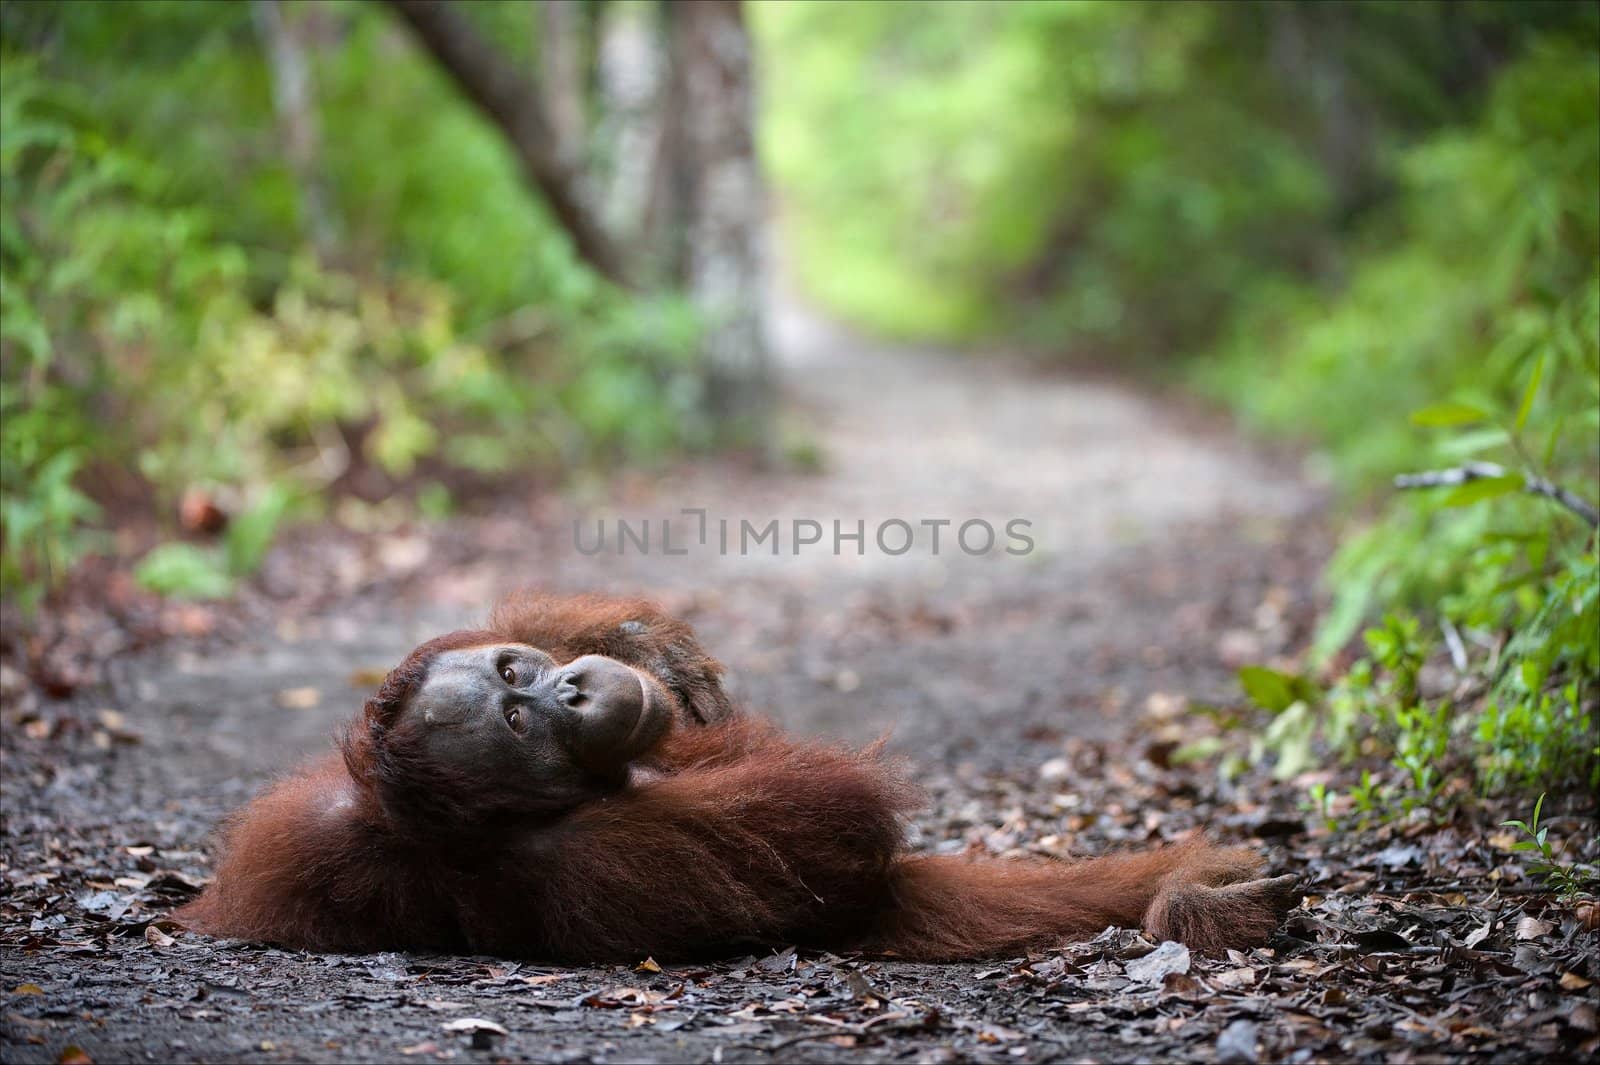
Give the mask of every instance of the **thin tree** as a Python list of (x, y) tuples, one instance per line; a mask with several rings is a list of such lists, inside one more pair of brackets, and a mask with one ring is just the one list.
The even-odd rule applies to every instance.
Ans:
[(766, 267), (764, 249), (765, 193), (754, 141), (754, 74), (751, 45), (739, 0), (696, 0), (666, 5), (669, 62), (668, 109), (672, 187), (680, 241), (679, 275), (708, 323), (702, 351), (708, 403), (724, 433), (734, 442), (760, 442), (770, 411), (772, 393), (764, 317)]
[(330, 200), (320, 167), (320, 124), (310, 63), (310, 27), (306, 18), (292, 19), (281, 0), (253, 0), (252, 15), (266, 55), (271, 78), (275, 114), (284, 151), (298, 186), (301, 225), (319, 255), (326, 260), (338, 242)]
[[(773, 399), (765, 331), (764, 190), (754, 144), (754, 74), (750, 43), (738, 0), (698, 0), (663, 5), (668, 70), (663, 131), (669, 141), (657, 164), (666, 168), (668, 224), (654, 228), (670, 246), (635, 258), (666, 262), (668, 280), (686, 290), (706, 321), (702, 349), (706, 405), (724, 440), (762, 444)], [(552, 116), (552, 101), (539, 82), (527, 76), (476, 31), (459, 6), (440, 0), (387, 0), (462, 91), (505, 135), (527, 176), (572, 238), (578, 255), (604, 277), (628, 286), (643, 280), (628, 267), (589, 196), (579, 160), (591, 153), (574, 148), (567, 131), (582, 124), (565, 99), (559, 124)], [(547, 27), (570, 40), (562, 21), (571, 11), (545, 12)], [(546, 85), (572, 86), (570, 71), (546, 71)]]
[(527, 177), (543, 197), (559, 224), (570, 234), (579, 257), (607, 279), (626, 286), (630, 281), (618, 250), (589, 207), (582, 192), (581, 174), (573, 163), (564, 157), (540, 87), (479, 34), (457, 5), (437, 0), (388, 0), (391, 5), (467, 97), (502, 131)]

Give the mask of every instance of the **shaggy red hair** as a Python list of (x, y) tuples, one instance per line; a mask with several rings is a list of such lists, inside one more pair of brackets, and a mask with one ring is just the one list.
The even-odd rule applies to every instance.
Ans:
[[(853, 948), (923, 961), (1015, 953), (1124, 924), (1209, 951), (1263, 943), (1294, 899), (1293, 877), (1258, 880), (1259, 857), (1197, 841), (1152, 851), (1074, 862), (919, 856), (906, 853), (902, 820), (917, 794), (876, 746), (863, 751), (788, 737), (769, 724), (734, 713), (719, 682), (723, 668), (701, 649), (687, 626), (640, 601), (522, 596), (499, 606), (486, 629), (448, 634), (424, 644), (391, 672), (344, 737), (342, 752), (285, 777), (232, 820), (212, 885), (178, 917), (195, 930), (319, 950), (433, 949), (570, 961), (700, 958), (792, 943), (835, 950)], [(427, 787), (431, 768), (410, 751), (395, 718), (440, 651), (499, 642), (529, 643), (561, 660), (601, 653), (650, 672), (680, 702), (678, 721), (635, 767), (622, 790), (555, 815), (474, 818), (476, 802), (490, 803), (496, 781), (453, 781), (448, 790)], [(441, 833), (441, 814), (467, 829)]]

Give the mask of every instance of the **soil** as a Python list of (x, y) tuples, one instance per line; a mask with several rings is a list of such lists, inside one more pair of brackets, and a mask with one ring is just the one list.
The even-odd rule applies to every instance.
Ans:
[[(0, 1059), (8, 1061), (771, 1061), (1524, 1057), (1592, 1042), (1593, 989), (1560, 983), (1600, 978), (1576, 952), (1593, 937), (1552, 905), (1473, 884), (1452, 911), (1422, 843), (1402, 834), (1331, 840), (1298, 807), (1296, 794), (1257, 777), (1222, 783), (1209, 768), (1171, 765), (1170, 753), (1193, 731), (1186, 707), (1235, 701), (1237, 666), (1293, 656), (1314, 620), (1316, 576), (1328, 552), (1320, 494), (1289, 459), (1247, 445), (1221, 425), (1124, 385), (997, 359), (868, 343), (790, 305), (776, 313), (793, 462), (788, 472), (759, 474), (730, 461), (697, 461), (551, 493), (511, 494), (486, 512), (356, 534), (326, 526), (289, 536), (239, 603), (179, 614), (179, 634), (150, 649), (107, 655), (101, 682), (52, 701), (9, 673), (3, 758), (5, 792), (0, 909)], [(1121, 931), (1031, 957), (937, 966), (787, 951), (706, 965), (557, 968), (490, 958), (314, 955), (190, 935), (163, 918), (208, 876), (208, 840), (218, 821), (285, 766), (324, 747), (385, 669), (426, 636), (479, 619), (499, 593), (523, 586), (647, 595), (688, 619), (727, 665), (737, 699), (791, 729), (867, 742), (887, 732), (929, 796), (911, 834), (926, 849), (1087, 854), (1174, 837), (1195, 826), (1268, 851), (1275, 871), (1302, 873), (1312, 898), (1274, 948), (1209, 962)], [(1502, 985), (1466, 976), (1507, 958), (1519, 997), (1495, 1023), (1476, 1020), (1433, 938), (1485, 923), (1458, 985), (1503, 1003)], [(1545, 923), (1536, 969), (1512, 965), (1523, 918)], [(951, 539), (972, 518), (998, 530), (996, 550), (971, 555)], [(738, 551), (740, 524), (779, 521), (780, 547)], [(651, 551), (616, 550), (617, 519), (651, 524)], [(864, 553), (832, 551), (833, 521), (866, 523)], [(897, 518), (918, 536), (904, 555), (882, 549), (873, 533)], [(793, 548), (793, 520), (820, 521), (825, 542)], [(1011, 520), (1024, 519), (1033, 550), (1007, 555)], [(684, 508), (704, 508), (710, 532), (703, 547)], [(585, 554), (601, 519), (612, 541), (605, 552)], [(1502, 856), (1487, 856), (1483, 871), (1515, 881)], [(1434, 997), (1424, 1002), (1383, 990), (1394, 981)], [(732, 523), (734, 550), (717, 551), (721, 518)], [(1336, 968), (1352, 1000), (1326, 998)], [(948, 518), (937, 554), (923, 534)]]

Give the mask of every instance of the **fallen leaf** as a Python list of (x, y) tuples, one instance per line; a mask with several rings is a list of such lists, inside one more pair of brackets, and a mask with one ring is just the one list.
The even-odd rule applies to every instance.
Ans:
[(387, 676), (387, 669), (369, 667), (354, 670), (347, 676), (347, 682), (351, 687), (364, 690), (379, 687)]
[(990, 1045), (1013, 1041), (1021, 1038), (1021, 1033), (998, 1025), (986, 1024), (976, 1037), (978, 1042)]
[(172, 946), (176, 941), (174, 937), (160, 930), (155, 924), (147, 925), (144, 931), (144, 937), (150, 945), (158, 947)]
[(1204, 986), (1190, 974), (1183, 972), (1168, 972), (1162, 979), (1162, 997), (1176, 997), (1186, 999), (1198, 999), (1204, 992)]
[(638, 1007), (657, 1004), (669, 998), (668, 992), (635, 987), (617, 986), (594, 991), (583, 997), (582, 1004), (594, 1008)]
[(1184, 944), (1172, 941), (1165, 941), (1149, 954), (1128, 962), (1125, 969), (1128, 978), (1140, 983), (1153, 984), (1160, 983), (1170, 973), (1189, 973), (1191, 962), (1190, 950)]
[(278, 704), (287, 709), (313, 709), (319, 705), (321, 699), (320, 690), (314, 687), (307, 686), (280, 690), (277, 695)]
[(1563, 990), (1572, 991), (1579, 991), (1592, 986), (1592, 981), (1576, 973), (1570, 972), (1564, 972), (1560, 978), (1559, 985)]
[(18, 985), (12, 989), (12, 994), (23, 995), (42, 995), (45, 993), (39, 985), (32, 983), (24, 983)]
[(1241, 1019), (1231, 1022), (1219, 1036), (1216, 1045), (1218, 1061), (1226, 1063), (1254, 1063), (1257, 1059), (1256, 1051), (1257, 1035), (1256, 1025), (1248, 1020)]
[(1421, 865), (1425, 858), (1425, 852), (1418, 846), (1409, 844), (1395, 843), (1373, 856), (1378, 865), (1388, 869), (1398, 869)]
[(767, 956), (757, 961), (754, 968), (762, 972), (771, 973), (785, 973), (791, 971), (796, 963), (796, 953), (793, 947), (783, 952)]
[(853, 996), (864, 1003), (871, 1003), (875, 1005), (879, 1000), (878, 994), (866, 977), (857, 970), (851, 969), (846, 974), (846, 983)]
[(437, 1053), (440, 1049), (438, 1045), (431, 1041), (425, 1041), (400, 1048), (399, 1053), (405, 1056), (413, 1056), (422, 1054)]
[(634, 971), (640, 972), (657, 973), (661, 973), (662, 970), (658, 963), (652, 957), (648, 957), (634, 967)]
[(1065, 779), (1072, 774), (1071, 764), (1067, 760), (1060, 758), (1054, 758), (1041, 764), (1038, 771), (1040, 779), (1045, 782), (1053, 782)]
[(1206, 980), (1218, 989), (1232, 989), (1250, 987), (1255, 984), (1260, 974), (1256, 969), (1249, 967), (1238, 967), (1209, 975)]
[(1516, 928), (1516, 939), (1521, 940), (1532, 940), (1548, 934), (1555, 927), (1552, 923), (1526, 915), (1519, 919)]

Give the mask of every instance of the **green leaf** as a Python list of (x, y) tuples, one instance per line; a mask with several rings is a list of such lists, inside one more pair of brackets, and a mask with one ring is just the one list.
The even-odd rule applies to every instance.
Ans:
[(268, 488), (256, 505), (230, 523), (226, 538), (227, 571), (235, 576), (247, 576), (259, 568), (291, 501), (291, 494), (285, 486), (275, 484)]
[(1488, 412), (1468, 404), (1453, 402), (1445, 402), (1428, 406), (1412, 412), (1410, 419), (1413, 424), (1426, 427), (1454, 427), (1474, 424), (1487, 420), (1490, 416)]
[(1214, 736), (1203, 737), (1172, 752), (1169, 757), (1170, 764), (1181, 765), (1204, 761), (1216, 755), (1224, 747), (1223, 740)]
[(454, 502), (448, 488), (439, 481), (429, 481), (418, 489), (416, 496), (417, 509), (424, 518), (433, 521), (443, 521), (454, 512)]
[(147, 554), (135, 571), (135, 579), (143, 586), (161, 595), (179, 598), (209, 599), (225, 597), (232, 591), (233, 583), (222, 560), (217, 553), (187, 543), (175, 542), (160, 545)]
[(1238, 676), (1246, 694), (1255, 705), (1274, 713), (1279, 713), (1296, 701), (1296, 678), (1289, 675), (1260, 666), (1245, 666), (1238, 671)]
[(1555, 419), (1542, 456), (1542, 466), (1547, 469), (1552, 465), (1565, 423), (1566, 417), (1565, 413), (1558, 413)]
[(1520, 474), (1508, 474), (1503, 476), (1469, 481), (1456, 487), (1441, 500), (1441, 506), (1449, 507), (1464, 506), (1492, 498), (1520, 491), (1526, 486), (1525, 478)]
[(1545, 353), (1541, 352), (1533, 367), (1528, 384), (1523, 395), (1514, 424), (1515, 431), (1520, 432), (1525, 425), (1538, 391), (1542, 379), (1545, 363)]
[(1510, 441), (1510, 434), (1505, 428), (1497, 426), (1469, 430), (1457, 436), (1438, 441), (1433, 450), (1444, 459), (1458, 459), (1488, 451), (1506, 444)]
[(1276, 754), (1275, 778), (1282, 780), (1291, 779), (1312, 766), (1315, 760), (1312, 746), (1316, 728), (1316, 719), (1305, 702), (1296, 700), (1281, 712), (1268, 727), (1264, 735), (1267, 745)]

